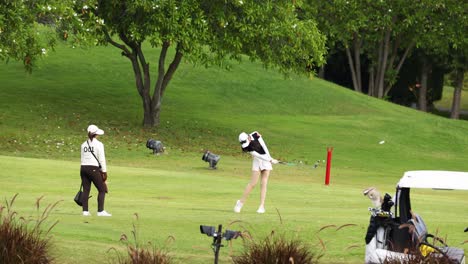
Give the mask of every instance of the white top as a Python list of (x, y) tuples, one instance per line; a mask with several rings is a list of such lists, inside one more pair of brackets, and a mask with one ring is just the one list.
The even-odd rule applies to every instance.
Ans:
[(468, 172), (446, 171), (440, 171), (423, 170), (419, 171), (407, 171), (397, 184), (398, 187), (407, 188), (426, 188), (437, 189), (460, 190), (468, 190)]
[[(99, 162), (95, 159), (97, 158), (99, 161), (101, 165), (101, 171), (103, 172), (107, 172), (105, 156), (104, 147), (104, 145), (95, 138), (92, 141), (88, 139), (88, 140), (84, 142), (81, 146), (81, 165), (94, 166), (99, 166)], [(96, 157), (96, 158), (95, 158), (91, 152), (92, 151), (93, 152)], [(89, 147), (88, 145), (87, 141), (88, 143), (89, 141)]]

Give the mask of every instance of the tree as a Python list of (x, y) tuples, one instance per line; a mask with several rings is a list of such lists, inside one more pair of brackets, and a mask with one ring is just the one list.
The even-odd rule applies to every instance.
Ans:
[[(148, 127), (159, 126), (163, 96), (182, 59), (207, 66), (224, 64), (226, 58), (240, 60), (243, 54), (254, 60), (261, 60), (266, 67), (274, 67), (285, 73), (292, 71), (301, 73), (322, 63), (325, 50), (324, 38), (319, 32), (313, 20), (299, 21), (294, 14), (295, 9), (291, 1), (283, 0), (279, 1), (263, 0), (255, 1), (233, 0), (172, 0), (168, 1), (148, 0), (122, 1), (118, 0), (67, 0), (71, 8), (61, 23), (60, 34), (65, 34), (72, 43), (94, 43), (98, 45), (111, 45), (119, 50), (132, 64), (137, 90), (141, 98), (144, 112), (143, 126)], [(153, 48), (159, 48), (159, 56), (156, 66), (155, 82), (152, 82), (149, 60), (145, 56), (144, 48), (147, 43)]]
[(468, 3), (461, 3), (455, 0), (447, 0), (443, 1), (433, 0), (426, 0), (426, 11), (425, 16), (421, 16), (422, 32), (416, 42), (416, 47), (424, 53), (422, 57), (421, 81), (421, 90), (419, 93), (418, 104), (421, 111), (427, 111), (427, 101), (426, 97), (427, 89), (427, 78), (434, 62), (445, 65), (446, 68), (454, 72), (455, 75), (454, 86), (455, 87), (451, 112), (451, 118), (459, 119), (459, 109), (464, 76), (464, 72), (468, 69), (467, 61), (468, 39), (466, 36), (466, 30), (468, 27), (468, 19), (466, 16), (466, 11), (468, 7)]
[(45, 30), (41, 30), (41, 24), (48, 23), (54, 23), (55, 19), (59, 17), (60, 12), (62, 9), (61, 1), (51, 0), (5, 0), (0, 3), (0, 60), (8, 62), (11, 59), (23, 62), (26, 70), (31, 72), (37, 59), (47, 54), (48, 51), (53, 48), (55, 41), (54, 34)]
[(465, 74), (467, 69), (466, 68), (466, 63), (464, 67), (457, 68), (455, 71), (454, 90), (454, 92), (452, 102), (451, 113), (450, 118), (455, 119), (459, 119), (460, 113), (461, 92), (463, 87)]
[[(407, 1), (403, 0), (387, 1), (361, 0), (362, 1), (334, 0), (330, 1), (308, 0), (306, 4), (312, 17), (316, 17), (319, 22), (320, 29), (324, 31), (331, 42), (339, 44), (328, 46), (333, 47), (341, 45), (347, 57), (353, 84), (354, 90), (363, 92), (364, 85), (362, 81), (363, 70), (368, 72), (369, 80), (367, 90), (369, 95), (381, 98), (386, 97), (396, 80), (402, 66), (414, 47), (419, 35), (422, 33), (420, 20), (427, 11), (424, 1)], [(367, 69), (363, 68), (362, 62), (365, 58)]]
[(453, 0), (447, 0), (448, 13), (446, 16), (446, 30), (449, 31), (446, 35), (450, 36), (450, 44), (449, 53), (450, 62), (449, 66), (455, 73), (454, 91), (450, 117), (453, 119), (458, 119), (460, 114), (460, 110), (461, 92), (464, 84), (465, 74), (468, 70), (468, 39), (466, 35), (466, 31), (468, 27), (468, 18), (466, 15), (466, 10), (468, 10), (468, 3), (466, 2), (461, 3)]
[(306, 0), (299, 8), (300, 19), (315, 19), (318, 21), (320, 30), (327, 35), (327, 47), (333, 51), (329, 55), (333, 54), (335, 49), (341, 47), (345, 50), (348, 61), (354, 90), (362, 93), (361, 56), (362, 51), (361, 49), (362, 43), (361, 32), (368, 22), (368, 15), (362, 7), (365, 6), (358, 1), (336, 0), (330, 1)]

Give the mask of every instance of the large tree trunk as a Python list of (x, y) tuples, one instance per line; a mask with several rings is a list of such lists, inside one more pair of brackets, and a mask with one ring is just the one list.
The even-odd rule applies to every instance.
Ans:
[[(149, 64), (147, 64), (140, 46), (139, 45), (135, 51), (138, 55), (136, 60), (131, 62), (135, 65), (134, 68), (135, 75), (137, 82), (137, 88), (142, 99), (144, 113), (143, 126), (148, 128), (160, 126), (160, 116), (162, 105), (162, 101), (164, 93), (177, 68), (180, 63), (182, 56), (179, 44), (176, 49), (176, 53), (173, 60), (169, 66), (167, 71), (165, 71), (165, 63), (167, 54), (170, 44), (169, 42), (164, 42), (161, 48), (158, 65), (157, 80), (154, 87), (153, 95), (150, 94), (150, 75)], [(140, 66), (143, 68), (144, 76), (143, 86), (141, 83), (139, 75), (141, 75)]]
[[(410, 51), (411, 51), (414, 46), (414, 40), (406, 47), (402, 57), (399, 56), (400, 42), (400, 38), (392, 39), (392, 28), (387, 28), (383, 34), (376, 53), (377, 60), (375, 64), (374, 74), (370, 80), (369, 83), (369, 90), (368, 94), (375, 97), (380, 98), (387, 96), (393, 84), (396, 80), (391, 79), (391, 81), (385, 78), (390, 77), (397, 76)], [(389, 69), (395, 72), (390, 76), (388, 74)], [(397, 18), (393, 16), (393, 23), (396, 23)], [(370, 89), (371, 86), (374, 89)]]
[(350, 49), (351, 48), (347, 47), (345, 49), (348, 60), (348, 62), (350, 69), (353, 84), (353, 88), (355, 91), (359, 91), (359, 86), (357, 82), (355, 65), (351, 55)]
[(362, 92), (361, 71), (360, 54), (360, 50), (361, 42), (357, 34), (354, 34), (353, 43), (353, 48), (354, 60), (349, 47), (346, 47), (345, 51), (347, 56), (348, 62), (350, 68), (353, 85), (354, 90), (358, 92)]
[(142, 126), (147, 127), (153, 127), (159, 125), (159, 115), (156, 110), (155, 103), (152, 99), (150, 95), (151, 80), (150, 75), (150, 70), (149, 63), (146, 62), (143, 52), (141, 48), (141, 44), (133, 44), (132, 47), (132, 51), (133, 56), (130, 57), (135, 75), (136, 85), (139, 94), (142, 99), (142, 102), (144, 114)]
[(461, 94), (463, 86), (464, 78), (464, 70), (460, 69), (457, 69), (456, 74), (455, 86), (454, 88), (453, 99), (450, 118), (455, 119), (459, 119), (460, 111)]
[(152, 105), (150, 100), (143, 100), (143, 108), (144, 112), (143, 125), (145, 127), (154, 127), (158, 125), (159, 125), (159, 111), (154, 110), (154, 108)]
[(153, 95), (151, 100), (152, 102), (153, 118), (155, 123), (150, 126), (158, 126), (160, 122), (160, 115), (162, 104), (162, 100), (166, 89), (181, 61), (182, 57), (181, 47), (179, 43), (177, 46), (175, 55), (166, 72), (165, 69), (165, 64), (167, 53), (170, 43), (167, 41), (163, 43), (160, 54), (158, 66), (158, 77), (154, 87)]
[(141, 48), (141, 43), (134, 41), (127, 37), (126, 32), (124, 31), (119, 32), (119, 38), (126, 44), (124, 45), (120, 44), (113, 40), (105, 30), (105, 34), (109, 43), (122, 50), (122, 55), (128, 58), (131, 62), (134, 74), (137, 90), (142, 100), (142, 104), (144, 113), (143, 122), (143, 127), (153, 127), (159, 125), (159, 114), (154, 101), (150, 95), (150, 90), (151, 84), (149, 63), (147, 63)]
[(122, 55), (126, 57), (131, 61), (136, 83), (136, 87), (141, 98), (144, 113), (143, 122), (143, 127), (157, 127), (160, 123), (160, 115), (163, 95), (168, 85), (180, 63), (182, 58), (182, 53), (180, 44), (177, 45), (175, 55), (166, 72), (165, 67), (166, 56), (170, 45), (171, 44), (167, 41), (162, 44), (158, 65), (158, 74), (152, 97), (150, 91), (151, 83), (149, 62), (147, 63), (143, 52), (141, 48), (141, 43), (132, 40), (126, 36), (125, 31), (119, 32), (119, 37), (126, 45), (120, 44), (113, 40), (107, 31), (104, 31), (107, 41), (114, 46), (122, 50)]
[(357, 36), (359, 35), (355, 34), (354, 43), (354, 51), (356, 74), (358, 75), (356, 76), (358, 85), (359, 92), (362, 92), (362, 83), (361, 64), (361, 60), (360, 62), (361, 54), (361, 50), (362, 40)]
[(390, 43), (390, 37), (391, 33), (390, 29), (386, 29), (385, 36), (381, 44), (381, 51), (379, 52), (378, 71), (377, 77), (375, 81), (376, 81), (377, 94), (377, 98), (383, 98), (384, 94), (385, 84), (385, 78), (387, 67), (387, 62), (389, 53)]
[(375, 92), (375, 86), (374, 88), (375, 80), (375, 69), (372, 65), (369, 69), (369, 78), (368, 91), (368, 95), (370, 96), (374, 96)]
[(427, 112), (427, 101), (428, 81), (428, 77), (430, 73), (431, 69), (431, 66), (427, 59), (423, 59), (422, 71), (421, 76), (421, 85), (419, 89), (418, 100), (418, 104), (419, 110), (424, 111), (422, 112)]
[(323, 65), (319, 68), (318, 77), (318, 78), (323, 79), (325, 79), (325, 64)]

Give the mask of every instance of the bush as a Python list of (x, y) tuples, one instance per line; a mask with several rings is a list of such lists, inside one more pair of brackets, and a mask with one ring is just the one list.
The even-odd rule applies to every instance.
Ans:
[(321, 255), (317, 255), (311, 251), (307, 245), (298, 240), (288, 240), (282, 236), (278, 237), (270, 236), (259, 242), (251, 242), (247, 247), (247, 251), (242, 255), (233, 257), (233, 262), (236, 264), (251, 264), (255, 263), (270, 264), (308, 264), (317, 263)]
[[(54, 223), (44, 232), (41, 227), (51, 212), (58, 202), (53, 205), (48, 205), (42, 213), (38, 213), (37, 220), (27, 220), (22, 217), (18, 217), (18, 213), (12, 210), (12, 206), (18, 194), (13, 196), (10, 202), (6, 201), (6, 206), (0, 205), (0, 263), (5, 263), (14, 264), (18, 263), (39, 264), (51, 263), (53, 259), (49, 252), (51, 244), (49, 233), (53, 227), (57, 224), (57, 221)], [(39, 211), (39, 204), (42, 197), (39, 197), (36, 202), (37, 211)]]
[[(114, 247), (109, 250), (114, 250), (117, 254), (117, 263), (122, 264), (168, 264), (172, 263), (172, 259), (170, 255), (165, 250), (157, 248), (148, 241), (148, 248), (144, 248), (139, 245), (136, 225), (134, 222), (132, 233), (134, 244), (130, 243), (126, 234), (121, 235), (120, 241), (126, 245), (127, 251), (126, 257), (121, 255)], [(136, 219), (138, 220), (138, 216), (135, 212)]]

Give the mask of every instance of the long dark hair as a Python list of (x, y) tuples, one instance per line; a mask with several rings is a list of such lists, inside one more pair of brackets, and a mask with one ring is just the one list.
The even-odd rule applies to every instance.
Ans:
[(92, 140), (98, 135), (96, 134), (95, 134), (88, 132), (88, 139), (89, 137), (90, 141), (94, 141)]

